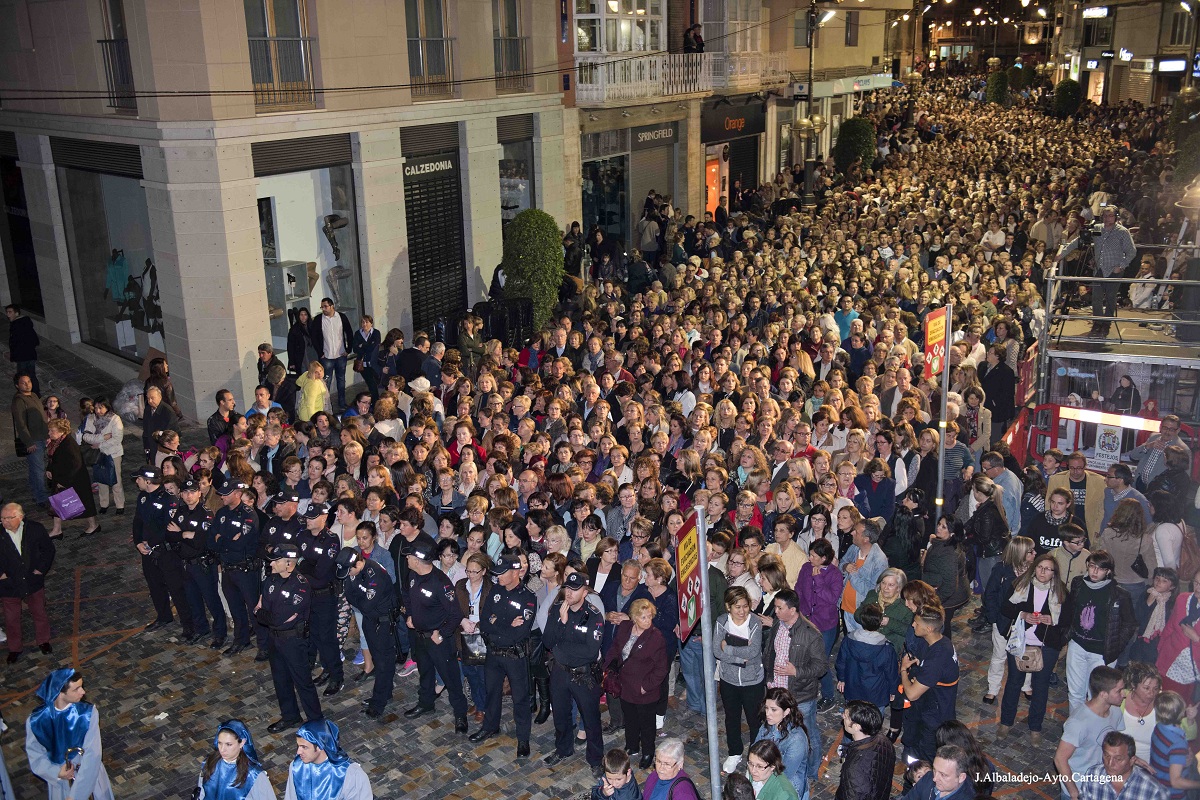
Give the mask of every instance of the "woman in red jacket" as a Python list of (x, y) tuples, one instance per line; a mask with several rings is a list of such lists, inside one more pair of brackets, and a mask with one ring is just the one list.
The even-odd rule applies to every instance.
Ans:
[(1189, 594), (1180, 594), (1164, 626), (1159, 640), (1157, 666), (1163, 680), (1163, 689), (1174, 691), (1188, 697), (1200, 671), (1196, 665), (1200, 663), (1200, 572), (1195, 575), (1179, 575), (1181, 582), (1192, 578), (1193, 592)]
[(669, 668), (665, 642), (662, 633), (652, 624), (657, 611), (653, 603), (643, 597), (631, 602), (628, 620), (620, 623), (604, 661), (606, 669), (619, 668), (620, 699), (625, 722), (626, 749), (630, 756), (641, 753), (640, 768), (645, 770), (653, 764), (655, 747), (655, 705), (660, 699), (661, 686)]

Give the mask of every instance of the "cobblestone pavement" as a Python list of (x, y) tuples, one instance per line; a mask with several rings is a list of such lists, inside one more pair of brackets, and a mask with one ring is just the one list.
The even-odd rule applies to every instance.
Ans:
[[(0, 665), (0, 708), (12, 729), (0, 739), (18, 798), (44, 797), (44, 784), (29, 773), (23, 747), (23, 723), (36, 704), (35, 688), (50, 669), (71, 664), (85, 674), (91, 700), (100, 710), (107, 768), (119, 800), (187, 797), (218, 721), (233, 716), (246, 720), (281, 797), (294, 742), (290, 735), (272, 736), (264, 728), (279, 717), (267, 665), (253, 662), (254, 650), (229, 658), (200, 645), (182, 645), (178, 625), (147, 635), (140, 628), (154, 617), (129, 534), (130, 516), (103, 516), (104, 533), (81, 540), (82, 525), (69, 522), (46, 586), (55, 652), (49, 657), (28, 649), (16, 665)], [(326, 714), (341, 727), (344, 747), (368, 772), (378, 798), (565, 798), (583, 795), (592, 782), (579, 746), (575, 758), (550, 770), (539, 759), (553, 750), (553, 723), (535, 727), (532, 759), (516, 759), (510, 706), (506, 700), (503, 735), (475, 748), (454, 732), (448, 703), (438, 700), (438, 713), (414, 724), (399, 713), (415, 701), (416, 675), (397, 679), (396, 694), (381, 723), (369, 720), (357, 710), (370, 691), (370, 683), (352, 684), (335, 698), (322, 698)], [(978, 733), (999, 772), (1049, 772), (1065, 712), (1065, 679), (1052, 689), (1043, 745), (1032, 747), (1020, 712), (1016, 729), (1000, 743), (993, 738), (999, 705), (983, 705), (990, 637), (970, 634), (964, 613), (954, 627), (963, 672), (958, 703), (959, 717)], [(42, 378), (74, 411), (81, 393), (114, 392), (120, 384), (64, 349), (42, 347)], [(687, 768), (707, 796), (706, 734), (703, 720), (680, 703), (667, 714), (667, 733), (684, 737), (688, 748)], [(839, 773), (831, 733), (839, 728), (839, 710), (830, 710), (819, 721), (829, 754), (812, 796), (821, 800), (834, 797)], [(23, 463), (5, 446), (0, 462), (0, 496), (18, 501), (29, 499)], [(996, 795), (1053, 800), (1056, 788), (1045, 784), (1000, 786)], [(126, 425), (126, 472), (136, 467), (141, 431)], [(0, 442), (11, 442), (11, 419), (0, 413)], [(8, 382), (13, 369), (0, 345), (0, 377)], [(203, 431), (193, 426), (184, 438), (203, 437)], [(624, 742), (619, 736), (607, 739), (610, 746)], [(27, 636), (32, 638), (31, 622), (25, 618)], [(348, 678), (358, 671), (347, 664)]]

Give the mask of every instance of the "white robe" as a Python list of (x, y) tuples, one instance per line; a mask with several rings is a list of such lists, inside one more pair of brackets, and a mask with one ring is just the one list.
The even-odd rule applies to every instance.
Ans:
[(50, 761), (48, 752), (36, 738), (28, 721), (26, 725), (26, 750), (31, 771), (48, 783), (48, 800), (86, 800), (89, 796), (97, 800), (113, 800), (114, 797), (108, 777), (102, 762), (102, 746), (98, 719), (99, 715), (98, 708), (93, 707), (83, 746), (85, 753), (81, 758), (74, 782), (60, 779), (58, 775), (62, 764), (55, 764)]
[[(3, 755), (2, 749), (0, 749), (0, 800), (14, 800), (16, 796), (11, 784)], [(0, 732), (7, 730), (7, 725), (0, 719)]]
[[(374, 795), (368, 778), (366, 774), (358, 763), (352, 762), (347, 771), (342, 787), (335, 800), (373, 800)], [(290, 770), (284, 800), (309, 800), (298, 795), (295, 790)]]
[[(267, 774), (264, 770), (257, 777), (251, 787), (250, 791), (247, 795), (246, 800), (277, 800), (277, 796)], [(199, 800), (203, 800), (206, 796), (203, 786), (203, 777), (198, 778), (198, 786), (200, 787)]]

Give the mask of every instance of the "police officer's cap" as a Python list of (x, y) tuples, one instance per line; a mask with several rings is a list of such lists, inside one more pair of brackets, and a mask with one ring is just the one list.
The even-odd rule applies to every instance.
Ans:
[(490, 573), (494, 576), (498, 577), (509, 571), (521, 569), (522, 564), (518, 558), (507, 558), (501, 557), (490, 569)]
[(246, 484), (232, 479), (228, 479), (220, 485), (217, 490), (218, 495), (225, 497), (248, 488)]
[(271, 552), (271, 560), (286, 559), (299, 559), (300, 555), (299, 551), (294, 545), (285, 544), (275, 546)]
[(200, 491), (200, 487), (197, 481), (190, 479), (183, 481), (180, 487), (180, 492)]
[(338, 579), (344, 579), (348, 576), (350, 568), (355, 564), (358, 558), (360, 551), (351, 547), (343, 547), (338, 553), (335, 560), (335, 574)]
[(298, 493), (292, 490), (282, 490), (273, 499), (275, 503), (299, 502), (300, 500)]
[(134, 479), (141, 478), (156, 483), (161, 483), (161, 473), (159, 469), (151, 465), (146, 465), (134, 473)]
[(431, 564), (433, 560), (433, 549), (428, 543), (419, 540), (409, 543), (407, 543), (402, 547), (401, 554), (406, 557), (414, 557), (420, 560)]
[(311, 520), (327, 516), (331, 508), (326, 504), (312, 503), (303, 515), (306, 520)]
[(570, 573), (572, 574), (567, 575), (563, 583), (564, 588), (575, 589), (587, 588), (588, 584), (584, 576), (577, 572)]

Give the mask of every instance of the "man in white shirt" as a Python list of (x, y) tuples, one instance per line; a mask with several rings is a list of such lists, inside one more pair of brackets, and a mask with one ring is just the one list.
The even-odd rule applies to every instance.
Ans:
[(351, 350), (353, 330), (345, 314), (337, 311), (331, 298), (326, 297), (321, 300), (321, 314), (311, 321), (309, 325), (310, 338), (325, 370), (325, 383), (332, 390), (332, 382), (336, 378), (338, 410), (345, 409), (345, 376), (347, 355)]

